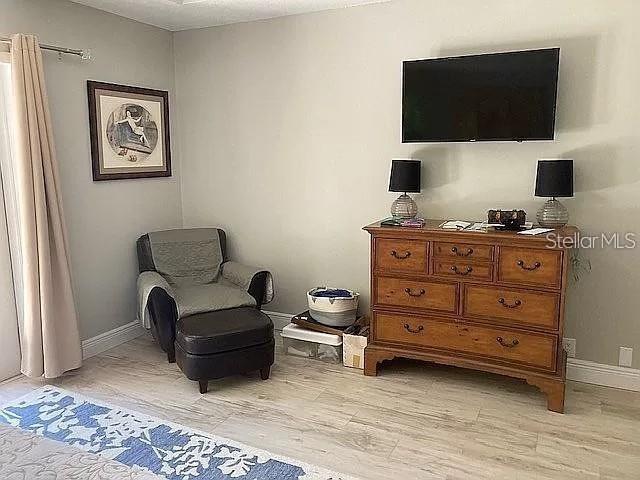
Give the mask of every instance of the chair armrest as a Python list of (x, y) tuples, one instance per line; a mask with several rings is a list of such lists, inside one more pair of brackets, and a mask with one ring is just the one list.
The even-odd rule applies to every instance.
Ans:
[(161, 347), (167, 354), (170, 363), (175, 361), (175, 348), (176, 324), (178, 320), (177, 307), (174, 299), (166, 293), (163, 289), (156, 287), (151, 291), (148, 301), (148, 307), (151, 324), (151, 330), (153, 335)]
[(146, 271), (155, 271), (155, 267), (151, 250), (149, 238), (148, 233), (138, 238), (136, 242), (136, 247), (139, 271), (139, 273)]
[(261, 268), (245, 265), (238, 262), (229, 261), (222, 264), (222, 280), (245, 290), (255, 298), (258, 308), (272, 300), (274, 295), (273, 288), (273, 280), (270, 272)]
[(178, 319), (178, 312), (173, 289), (166, 280), (158, 272), (146, 271), (139, 275), (137, 284), (138, 290), (138, 317), (143, 326), (151, 330), (161, 347), (168, 355), (171, 362), (175, 356), (174, 344), (176, 323)]

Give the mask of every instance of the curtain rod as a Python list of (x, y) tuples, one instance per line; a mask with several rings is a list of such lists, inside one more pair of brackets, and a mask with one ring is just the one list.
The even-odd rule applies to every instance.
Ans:
[[(40, 47), (43, 49), (56, 52), (60, 55), (65, 54), (80, 56), (82, 60), (91, 60), (91, 51), (87, 49), (87, 50), (74, 49), (52, 45), (44, 44), (40, 44)], [(11, 38), (4, 36), (0, 36), (0, 42), (7, 43), (11, 43)]]

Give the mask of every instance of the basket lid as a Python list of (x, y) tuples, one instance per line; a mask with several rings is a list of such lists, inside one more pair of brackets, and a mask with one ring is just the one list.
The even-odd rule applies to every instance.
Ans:
[(305, 329), (294, 324), (291, 323), (284, 327), (281, 333), (281, 337), (300, 340), (334, 346), (338, 346), (342, 345), (342, 336), (338, 335), (324, 333)]

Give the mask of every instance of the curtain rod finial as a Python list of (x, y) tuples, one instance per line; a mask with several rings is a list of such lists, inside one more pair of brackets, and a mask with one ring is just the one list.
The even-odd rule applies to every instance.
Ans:
[(92, 60), (92, 53), (90, 49), (84, 49), (82, 50), (81, 59), (84, 61), (88, 61)]

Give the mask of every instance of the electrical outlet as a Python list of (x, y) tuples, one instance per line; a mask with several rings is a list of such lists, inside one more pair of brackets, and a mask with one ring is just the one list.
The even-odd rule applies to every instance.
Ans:
[(633, 348), (629, 347), (619, 347), (619, 366), (626, 367), (632, 367), (632, 360)]
[(573, 358), (576, 356), (576, 339), (570, 338), (563, 338), (563, 347), (566, 352), (568, 357)]

